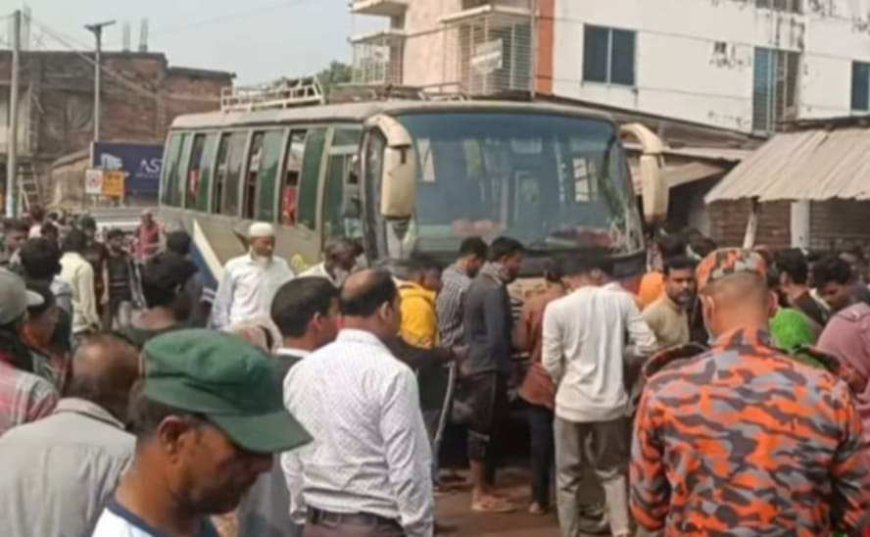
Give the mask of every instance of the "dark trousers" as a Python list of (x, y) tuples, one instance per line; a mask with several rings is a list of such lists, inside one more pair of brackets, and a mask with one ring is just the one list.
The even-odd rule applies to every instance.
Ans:
[(345, 524), (315, 524), (307, 523), (303, 531), (302, 537), (404, 537), (404, 532), (399, 528), (384, 526), (369, 526)]
[(468, 403), (471, 409), (471, 422), (469, 426), (468, 455), (470, 461), (481, 462), (485, 465), (485, 480), (488, 485), (494, 486), (501, 448), (498, 435), (507, 410), (508, 403), (507, 396), (507, 377), (492, 371), (469, 376), (466, 380), (468, 384), (470, 396)]
[(528, 412), (531, 446), (532, 496), (533, 501), (544, 507), (550, 505), (551, 479), (555, 454), (553, 424), (554, 416), (553, 411), (544, 406), (536, 405), (529, 405)]

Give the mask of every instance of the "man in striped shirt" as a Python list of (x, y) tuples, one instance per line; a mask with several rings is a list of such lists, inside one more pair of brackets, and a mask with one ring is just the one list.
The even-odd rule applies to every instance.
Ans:
[(488, 249), (486, 244), (480, 237), (469, 237), (460, 244), (459, 257), (456, 262), (445, 270), (442, 275), (442, 287), (437, 299), (436, 305), (441, 344), (446, 348), (450, 349), (463, 344), (463, 306), (465, 293), (486, 259)]
[(54, 387), (46, 380), (32, 373), (32, 364), (26, 348), (17, 337), (19, 328), (25, 317), (28, 307), (37, 306), (43, 303), (42, 296), (26, 289), (24, 282), (20, 277), (8, 270), (0, 269), (0, 435), (15, 426), (34, 421), (46, 416), (52, 412), (59, 397)]
[[(442, 272), (441, 280), (442, 286), (436, 300), (437, 321), (441, 347), (456, 352), (458, 348), (465, 346), (463, 325), (464, 311), (464, 297), (473, 279), (480, 270), (486, 260), (488, 249), (487, 244), (478, 236), (464, 239), (460, 246), (458, 259)], [(434, 436), (433, 447), (434, 459), (433, 476), (436, 486), (440, 486), (438, 459), (443, 428), (446, 424), (445, 417), (450, 415), (457, 374), (457, 366), (455, 362), (448, 365), (448, 386), (443, 408), (441, 422)]]

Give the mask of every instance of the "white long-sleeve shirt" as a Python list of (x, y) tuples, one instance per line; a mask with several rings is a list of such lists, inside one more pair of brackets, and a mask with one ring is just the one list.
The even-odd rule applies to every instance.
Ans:
[(72, 289), (72, 333), (76, 334), (93, 329), (97, 329), (102, 325), (97, 311), (97, 303), (95, 295), (94, 278), (94, 270), (90, 263), (81, 255), (75, 252), (67, 252), (60, 258), (61, 268), (60, 278), (69, 284)]
[(374, 335), (363, 331), (344, 329), (335, 342), (313, 353), (291, 369), (284, 381), (284, 395), (287, 408), (312, 435), (315, 441), (305, 448), (282, 455), (282, 463), (290, 494), (290, 514), (295, 523), (304, 524), (308, 506), (335, 513), (368, 513), (399, 521), (408, 537), (428, 537), (434, 534), (434, 505), (430, 467), (431, 453), (419, 404), (417, 382), (412, 370), (396, 359)]
[(280, 287), (293, 278), (294, 274), (284, 259), (273, 257), (265, 264), (256, 261), (250, 253), (232, 259), (225, 265), (223, 278), (219, 284), (214, 301), (212, 324), (216, 329), (227, 329), (235, 324), (260, 316), (268, 316), (273, 298)]
[(564, 420), (581, 423), (609, 421), (624, 416), (628, 400), (624, 384), (626, 337), (638, 354), (647, 354), (656, 350), (656, 338), (641, 316), (632, 296), (626, 292), (607, 287), (581, 287), (565, 297), (552, 301), (546, 308), (543, 323), (543, 347), (542, 364), (558, 385), (556, 397), (556, 415)]

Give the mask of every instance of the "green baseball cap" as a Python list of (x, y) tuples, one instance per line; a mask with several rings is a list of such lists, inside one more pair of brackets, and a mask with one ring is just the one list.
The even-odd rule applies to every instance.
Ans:
[(148, 399), (185, 411), (204, 415), (241, 447), (258, 453), (274, 453), (292, 450), (310, 442), (312, 438), (304, 428), (283, 406), (282, 381), (277, 364), (257, 348), (237, 336), (203, 329), (191, 329), (172, 332), (153, 338), (144, 346), (145, 364), (145, 394)]

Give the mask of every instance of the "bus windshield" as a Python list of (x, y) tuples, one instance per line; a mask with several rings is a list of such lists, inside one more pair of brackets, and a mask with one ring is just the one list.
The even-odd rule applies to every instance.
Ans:
[(417, 209), (414, 229), (420, 249), (434, 251), (453, 251), (463, 238), (475, 235), (490, 237), (504, 234), (519, 239), (530, 249), (545, 251), (594, 248), (614, 253), (631, 253), (642, 248), (642, 229), (625, 158), (615, 127), (607, 121), (560, 115), (535, 113), (488, 113), (406, 113), (398, 118), (414, 138), (418, 166)]

